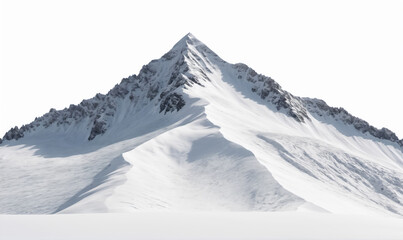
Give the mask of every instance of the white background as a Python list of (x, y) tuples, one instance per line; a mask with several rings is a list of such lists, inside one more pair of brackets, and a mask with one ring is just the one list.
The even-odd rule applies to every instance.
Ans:
[(93, 97), (97, 92), (105, 93), (124, 77), (138, 73), (141, 67), (153, 59), (159, 58), (187, 33), (192, 33), (225, 60), (232, 63), (243, 62), (262, 74), (272, 77), (285, 89), (298, 96), (322, 98), (331, 106), (340, 107), (378, 127), (386, 127), (397, 133), (399, 138), (403, 138), (402, 86), (403, 70), (403, 2), (399, 1), (233, 1), (116, 1), (26, 1), (10, 0), (1, 2), (0, 135), (15, 125), (21, 126), (48, 112), (50, 108), (62, 109), (70, 104), (78, 104), (81, 100)]

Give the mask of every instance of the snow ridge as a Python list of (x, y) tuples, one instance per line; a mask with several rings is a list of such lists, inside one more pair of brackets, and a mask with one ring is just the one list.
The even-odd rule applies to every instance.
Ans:
[(304, 122), (307, 118), (309, 121), (309, 117), (303, 103), (300, 98), (294, 96), (288, 92), (282, 89), (280, 85), (275, 81), (271, 78), (257, 73), (251, 68), (244, 64), (240, 63), (233, 65), (237, 72), (237, 79), (245, 79), (251, 83), (251, 91), (258, 95), (261, 99), (265, 100), (275, 106), (277, 110), (285, 110), (288, 115), (292, 117), (299, 122)]
[(398, 144), (403, 148), (403, 139), (399, 140), (395, 133), (390, 130), (386, 128), (378, 129), (371, 125), (367, 122), (350, 114), (343, 108), (337, 108), (328, 106), (325, 101), (321, 100), (322, 99), (303, 98), (303, 102), (310, 113), (320, 118), (328, 117), (332, 117), (335, 121), (340, 121), (348, 125), (351, 125), (361, 133), (368, 133), (375, 138), (387, 140)]

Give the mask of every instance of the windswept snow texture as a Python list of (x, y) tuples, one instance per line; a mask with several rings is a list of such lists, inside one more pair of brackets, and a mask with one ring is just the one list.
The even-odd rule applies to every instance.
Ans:
[(53, 110), (26, 126), (9, 130), (0, 146), (0, 213), (60, 213), (127, 212), (145, 210), (258, 211), (316, 211), (346, 214), (387, 215), (403, 215), (403, 141), (388, 129), (378, 130), (362, 120), (352, 116), (343, 109), (329, 107), (323, 100), (296, 97), (284, 90), (272, 79), (259, 74), (244, 64), (228, 64), (192, 35), (188, 34), (160, 59), (151, 61), (139, 73), (123, 80), (106, 95), (98, 94), (94, 98), (60, 111)]
[[(288, 192), (277, 183), (265, 167), (254, 157), (253, 153), (240, 146), (225, 139), (219, 131), (219, 127), (212, 125), (203, 115), (198, 119), (185, 125), (177, 127), (162, 134), (123, 154), (123, 158), (130, 163), (131, 168), (125, 175), (126, 183), (116, 188), (113, 195), (105, 203), (111, 211), (133, 211), (139, 209), (208, 210), (261, 211), (268, 211), (297, 209), (304, 201), (300, 198)], [(101, 196), (95, 195), (91, 198), (85, 199), (63, 212), (75, 212), (86, 206), (96, 206)]]

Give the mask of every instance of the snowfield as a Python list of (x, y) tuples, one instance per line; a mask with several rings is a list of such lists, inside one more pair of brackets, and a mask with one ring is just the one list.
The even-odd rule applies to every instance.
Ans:
[(251, 212), (245, 213), (233, 212), (138, 212), (134, 214), (71, 214), (65, 215), (61, 214), (51, 215), (0, 215), (0, 236), (5, 239), (12, 240), (33, 239), (66, 240), (70, 239), (95, 240), (129, 239), (160, 240), (194, 240), (211, 239), (220, 240), (224, 239), (241, 240), (293, 240), (297, 239), (316, 240), (328, 239), (333, 240), (402, 240), (402, 219), (383, 217), (374, 217), (317, 213), (277, 212)]
[(134, 237), (145, 239), (403, 239), (403, 143), (390, 130), (374, 128), (364, 121), (350, 115), (344, 110), (332, 108), (317, 100), (299, 98), (283, 90), (274, 80), (258, 74), (244, 64), (230, 64), (224, 61), (189, 33), (160, 59), (144, 66), (140, 73), (123, 80), (106, 95), (99, 94), (92, 99), (59, 111), (53, 110), (20, 129), (12, 129), (6, 134), (0, 147), (0, 214), (57, 214), (49, 216), (33, 215), (0, 215), (0, 233), (8, 239), (22, 239), (33, 235), (39, 239), (130, 239)]

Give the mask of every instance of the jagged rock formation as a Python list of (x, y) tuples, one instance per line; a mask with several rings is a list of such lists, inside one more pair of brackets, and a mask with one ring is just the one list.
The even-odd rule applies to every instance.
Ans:
[(284, 91), (278, 83), (271, 78), (257, 73), (251, 68), (244, 64), (235, 64), (234, 67), (237, 71), (238, 74), (237, 79), (244, 79), (251, 83), (251, 91), (255, 93), (263, 99), (275, 106), (277, 110), (285, 110), (288, 115), (289, 115), (299, 122), (304, 122), (306, 118), (309, 120), (307, 113), (300, 98), (294, 96), (286, 91)]
[(337, 108), (328, 106), (325, 101), (318, 99), (304, 98), (303, 100), (307, 109), (310, 113), (320, 117), (326, 116), (331, 117), (336, 121), (340, 121), (348, 125), (352, 125), (356, 129), (362, 133), (368, 133), (372, 136), (377, 138), (391, 141), (403, 146), (403, 139), (399, 140), (395, 133), (390, 130), (386, 128), (378, 129), (372, 126), (365, 121), (352, 115), (342, 108)]

